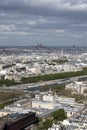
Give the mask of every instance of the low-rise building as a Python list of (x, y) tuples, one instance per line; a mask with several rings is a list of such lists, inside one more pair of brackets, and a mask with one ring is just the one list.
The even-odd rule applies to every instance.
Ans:
[(79, 93), (83, 94), (85, 89), (86, 91), (87, 89), (87, 87), (85, 83), (81, 82), (73, 81), (75, 82), (70, 83), (65, 86), (66, 89), (71, 89), (73, 91), (71, 92)]

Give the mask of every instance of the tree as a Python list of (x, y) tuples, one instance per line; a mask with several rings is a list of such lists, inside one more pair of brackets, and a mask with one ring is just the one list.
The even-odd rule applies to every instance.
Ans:
[(65, 109), (59, 109), (55, 111), (52, 113), (52, 115), (55, 121), (56, 120), (61, 121), (66, 118), (66, 114), (64, 110)]
[(47, 128), (52, 127), (52, 120), (48, 119), (46, 119), (43, 123), (43, 129), (49, 129)]

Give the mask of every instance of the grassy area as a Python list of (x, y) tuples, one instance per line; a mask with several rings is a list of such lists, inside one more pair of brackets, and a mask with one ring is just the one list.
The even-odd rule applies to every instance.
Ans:
[(19, 92), (11, 91), (2, 92), (4, 91), (0, 92), (0, 109), (2, 109), (6, 106), (11, 104), (15, 101), (17, 100), (17, 97), (18, 99), (21, 94)]
[(83, 68), (83, 70), (82, 71), (70, 72), (66, 72), (51, 74), (42, 75), (30, 77), (22, 77), (20, 82), (16, 82), (13, 80), (7, 80), (9, 79), (4, 80), (0, 80), (0, 84), (1, 86), (4, 85), (8, 86), (22, 84), (30, 83), (34, 83), (44, 81), (46, 81), (58, 79), (66, 78), (80, 76), (87, 75), (87, 68)]
[(10, 100), (12, 101), (7, 101), (3, 103), (0, 103), (0, 109), (2, 109), (6, 106), (11, 104), (16, 100)]
[(1, 93), (0, 91), (0, 102), (4, 102), (4, 101), (16, 98), (20, 96), (20, 93), (19, 92), (11, 91), (5, 91), (7, 92), (2, 91)]
[(68, 60), (66, 59), (64, 60), (60, 59), (58, 60), (52, 60), (53, 63), (58, 64), (62, 64), (68, 62)]
[(0, 86), (4, 85), (7, 86), (16, 85), (21, 84), (19, 82), (15, 82), (13, 78), (12, 80), (6, 79), (0, 79)]
[(83, 70), (82, 71), (70, 72), (57, 73), (53, 74), (48, 74), (40, 76), (29, 77), (25, 78), (27, 77), (24, 77), (21, 79), (21, 83), (33, 83), (37, 82), (46, 81), (57, 79), (67, 78), (72, 77), (80, 76), (85, 75), (87, 75), (87, 68), (83, 68)]

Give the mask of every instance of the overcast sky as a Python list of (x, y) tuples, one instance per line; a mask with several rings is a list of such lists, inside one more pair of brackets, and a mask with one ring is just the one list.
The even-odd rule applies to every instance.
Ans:
[(70, 46), (74, 45), (81, 46), (87, 46), (87, 0), (0, 0), (0, 45), (35, 45), (38, 43), (42, 43), (43, 45), (64, 46), (68, 45)]

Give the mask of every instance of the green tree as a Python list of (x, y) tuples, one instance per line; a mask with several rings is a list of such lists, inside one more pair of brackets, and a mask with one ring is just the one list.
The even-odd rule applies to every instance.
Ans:
[(46, 129), (47, 129), (52, 126), (52, 120), (48, 119), (46, 119), (43, 123), (43, 128)]
[(52, 115), (55, 121), (56, 120), (61, 121), (66, 118), (66, 114), (64, 110), (65, 109), (59, 109), (55, 111), (52, 113)]

